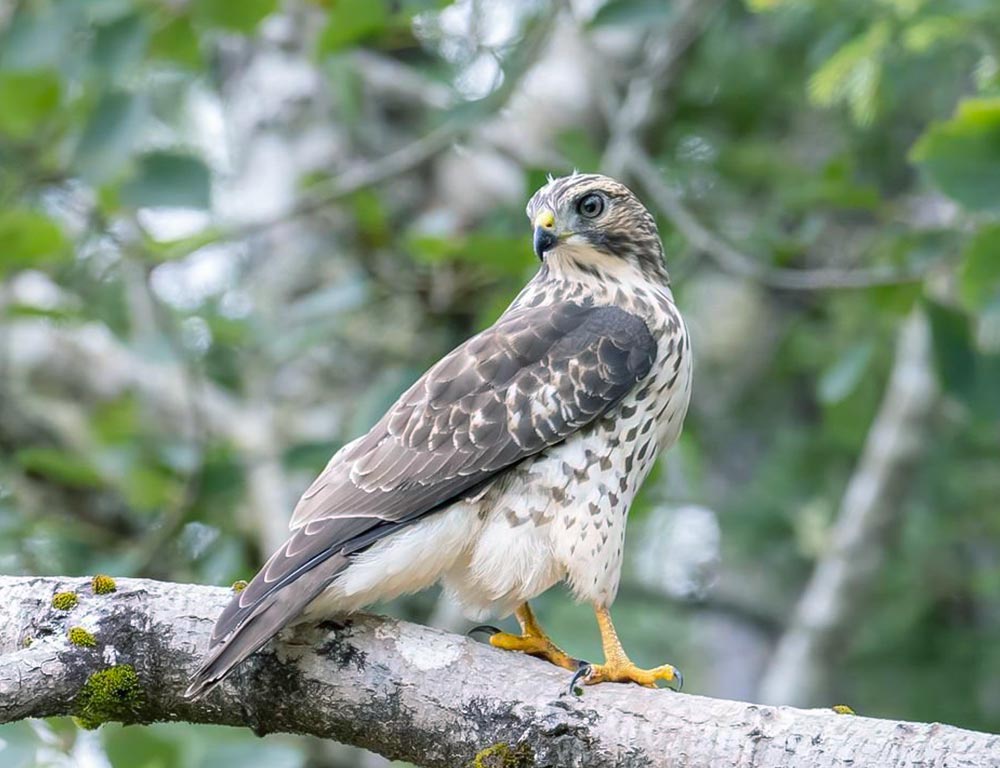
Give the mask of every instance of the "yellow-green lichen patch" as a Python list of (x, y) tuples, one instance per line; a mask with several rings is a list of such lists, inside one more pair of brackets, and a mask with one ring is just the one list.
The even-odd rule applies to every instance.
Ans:
[(117, 590), (117, 586), (115, 580), (110, 576), (102, 574), (93, 576), (91, 584), (94, 594), (101, 595), (111, 594)]
[(237, 580), (232, 584), (231, 588), (234, 592), (238, 593), (243, 591), (247, 586), (248, 582), (244, 580)]
[(533, 754), (528, 744), (522, 743), (513, 747), (506, 743), (499, 743), (478, 752), (469, 768), (531, 768), (535, 765)]
[(23, 638), (22, 643), (22, 648), (29, 648), (33, 644), (34, 640), (32, 637), (28, 636)]
[(133, 719), (136, 711), (142, 700), (142, 688), (137, 674), (132, 666), (126, 664), (112, 667), (92, 673), (77, 694), (75, 705), (77, 721), (83, 728), (93, 729), (105, 722), (112, 721), (128, 722)]
[(67, 633), (69, 641), (74, 645), (84, 647), (96, 647), (96, 640), (93, 634), (82, 627), (76, 626), (70, 628)]
[(53, 608), (63, 611), (68, 611), (75, 607), (79, 601), (77, 594), (74, 591), (57, 592), (53, 597), (51, 603)]
[(856, 715), (855, 711), (848, 705), (838, 704), (840, 705), (835, 705), (831, 708), (835, 713), (843, 715)]

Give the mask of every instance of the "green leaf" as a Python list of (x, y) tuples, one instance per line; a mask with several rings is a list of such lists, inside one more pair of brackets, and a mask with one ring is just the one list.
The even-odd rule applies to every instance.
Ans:
[(36, 447), (23, 449), (15, 453), (15, 459), (25, 471), (43, 475), (66, 485), (78, 487), (102, 487), (103, 481), (97, 470), (82, 456), (55, 448)]
[(437, 263), (454, 257), (461, 251), (458, 245), (452, 238), (421, 234), (407, 238), (406, 245), (417, 261), (427, 263)]
[(134, 207), (173, 207), (206, 208), (210, 207), (210, 171), (201, 159), (193, 156), (166, 152), (152, 152), (140, 157), (135, 175), (121, 187), (121, 203)]
[(943, 192), (971, 210), (1000, 209), (1000, 140), (1000, 97), (967, 100), (959, 105), (957, 115), (948, 121), (933, 124), (915, 144), (910, 155), (911, 160), (921, 166), (931, 181)]
[[(13, 70), (56, 69), (64, 62), (74, 43), (79, 47), (79, 32), (82, 19), (81, 8), (68, 8), (66, 3), (42, 3), (19, 3), (15, 13), (3, 16), (8, 20), (8, 26), (0, 25), (0, 67)], [(2, 5), (10, 9), (14, 4), (7, 2)]]
[(476, 264), (487, 268), (491, 271), (499, 274), (520, 275), (526, 267), (536, 264), (536, 258), (531, 251), (529, 240), (526, 236), (519, 234), (513, 236), (505, 234), (495, 234), (487, 232), (479, 232), (469, 235), (463, 244), (459, 256), (461, 260)]
[(61, 89), (57, 73), (47, 70), (30, 71), (0, 72), (0, 133), (17, 140), (23, 140), (36, 136), (41, 127), (56, 113), (59, 106)]
[(976, 360), (970, 324), (968, 316), (953, 308), (928, 300), (926, 305), (932, 333), (932, 343), (935, 366), (939, 380), (946, 391), (968, 403), (974, 398), (976, 386)]
[(330, 11), (327, 24), (320, 36), (317, 50), (320, 55), (329, 54), (378, 34), (386, 27), (389, 21), (389, 16), (384, 0), (337, 0)]
[(203, 65), (203, 59), (199, 39), (189, 18), (182, 16), (172, 19), (154, 32), (150, 43), (149, 57), (154, 60), (167, 61), (192, 70), (199, 70)]
[(660, 0), (611, 0), (602, 6), (590, 21), (592, 27), (624, 25), (647, 25), (665, 21), (671, 16), (672, 12), (671, 4)]
[(24, 303), (17, 302), (6, 305), (2, 313), (9, 318), (25, 318), (46, 319), (51, 321), (55, 324), (71, 321), (82, 321), (84, 317), (82, 312), (76, 309), (41, 307)]
[[(401, 14), (406, 18), (410, 18), (421, 13), (431, 11), (440, 10), (452, 4), (454, 0), (396, 0), (394, 7)], [(329, 0), (319, 0), (322, 2), (329, 2)]]
[(997, 395), (1000, 390), (1000, 354), (982, 354), (978, 361), (979, 365), (977, 371), (978, 385), (976, 403), (977, 412), (985, 418), (993, 420), (1000, 419), (1000, 399)]
[(103, 745), (111, 765), (122, 766), (128, 765), (134, 768), (167, 768), (184, 764), (183, 753), (185, 742), (181, 734), (167, 730), (159, 732), (151, 728), (126, 728), (116, 724), (109, 724), (102, 727)]
[(64, 259), (69, 255), (61, 228), (50, 218), (39, 212), (27, 209), (9, 209), (0, 211), (0, 273)]
[(138, 464), (129, 471), (122, 484), (121, 490), (128, 504), (137, 509), (150, 511), (168, 505), (175, 497), (178, 489), (176, 481), (173, 476), (159, 466), (148, 464)]
[(387, 213), (379, 196), (370, 190), (363, 190), (352, 197), (352, 210), (359, 234), (367, 247), (383, 247), (390, 242), (392, 232), (389, 223)]
[(261, 21), (277, 9), (278, 0), (196, 0), (193, 6), (193, 12), (197, 20), (206, 26), (244, 33), (251, 33)]
[[(119, 20), (133, 12), (137, 3), (133, 0), (75, 0), (75, 4), (80, 6), (85, 15), (85, 20), (91, 25), (104, 25)], [(61, 4), (64, 8), (74, 0), (62, 0)]]
[(125, 16), (97, 29), (90, 59), (106, 78), (119, 81), (124, 78), (133, 77), (135, 69), (141, 62), (149, 41), (149, 30), (146, 18), (137, 13)]
[(534, 263), (527, 238), (483, 232), (459, 238), (428, 235), (414, 235), (407, 238), (406, 245), (417, 262), (430, 263), (453, 261), (471, 264), (499, 275), (520, 275), (526, 267)]
[(785, 6), (790, 6), (801, 2), (803, 0), (745, 0), (746, 4), (751, 11), (761, 13), (776, 10)]
[(818, 384), (818, 396), (820, 401), (826, 404), (838, 403), (848, 397), (855, 390), (862, 379), (871, 361), (875, 346), (871, 340), (865, 340), (853, 345), (836, 361), (823, 372)]
[(963, 402), (977, 419), (993, 420), (1000, 419), (1000, 399), (997, 395), (1000, 390), (1000, 353), (976, 350), (973, 319), (956, 309), (927, 301), (926, 305), (931, 326), (935, 365), (939, 379), (945, 391)]
[(147, 114), (147, 105), (145, 99), (126, 92), (114, 91), (104, 95), (94, 107), (75, 152), (74, 164), (78, 172), (90, 183), (97, 185), (106, 183), (121, 176), (134, 149)]
[(868, 31), (849, 41), (833, 54), (810, 78), (808, 87), (810, 99), (820, 107), (831, 107), (838, 103), (847, 103), (855, 122), (860, 125), (868, 125), (873, 121), (877, 111), (882, 72), (882, 57), (891, 37), (889, 26), (883, 21), (872, 25)]
[(966, 305), (973, 310), (981, 310), (1000, 298), (1000, 224), (992, 224), (981, 229), (968, 245), (963, 255), (963, 261), (959, 274), (961, 295)]
[(132, 394), (127, 394), (109, 403), (100, 405), (91, 416), (91, 426), (94, 433), (103, 444), (126, 444), (130, 441), (134, 441), (142, 431), (141, 416), (137, 400)]
[(903, 44), (906, 49), (915, 53), (924, 53), (944, 42), (958, 42), (972, 32), (962, 20), (944, 15), (936, 15), (927, 17), (905, 28), (902, 37)]
[(916, 302), (920, 300), (923, 289), (922, 283), (917, 282), (874, 286), (867, 292), (875, 307), (887, 314), (902, 316), (909, 313)]
[(225, 232), (218, 228), (210, 227), (191, 235), (171, 240), (155, 240), (148, 238), (144, 240), (143, 255), (153, 262), (161, 262), (185, 258), (203, 247), (216, 243), (225, 236)]

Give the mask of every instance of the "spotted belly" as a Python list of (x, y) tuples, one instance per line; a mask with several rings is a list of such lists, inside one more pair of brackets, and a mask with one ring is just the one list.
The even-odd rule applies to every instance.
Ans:
[(655, 436), (609, 447), (607, 436), (598, 429), (576, 436), (511, 472), (501, 492), (481, 504), (482, 526), (468, 552), (443, 579), (446, 588), (472, 618), (509, 614), (520, 604), (537, 596), (559, 582), (565, 580), (577, 599), (610, 605), (618, 590), (624, 547), (627, 512), (636, 492), (655, 460)]
[[(691, 365), (686, 335), (664, 347), (654, 373), (617, 407), (592, 426), (507, 473), (503, 483), (479, 501), (483, 524), (468, 553), (444, 579), (447, 588), (473, 618), (491, 614), (505, 615), (558, 582), (565, 580), (577, 599), (609, 605), (619, 589), (628, 509), (661, 450), (669, 449), (679, 435), (690, 397)], [(683, 345), (679, 355), (675, 344)]]

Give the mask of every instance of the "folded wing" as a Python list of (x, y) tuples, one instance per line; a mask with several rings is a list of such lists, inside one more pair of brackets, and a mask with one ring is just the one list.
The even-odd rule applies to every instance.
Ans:
[(649, 372), (656, 355), (656, 343), (642, 319), (616, 307), (596, 307), (568, 302), (508, 312), (494, 325), (456, 348), (421, 377), (367, 434), (341, 449), (299, 501), (292, 518), (292, 536), (223, 612), (213, 633), (213, 651), (188, 691), (193, 696), (213, 684), (303, 610), (349, 562), (351, 555), (391, 533), (455, 501), (521, 461), (555, 445), (609, 411)]

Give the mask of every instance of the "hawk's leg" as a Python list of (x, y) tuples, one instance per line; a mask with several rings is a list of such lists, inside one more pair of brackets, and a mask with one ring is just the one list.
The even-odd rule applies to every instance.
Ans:
[(539, 625), (529, 605), (526, 601), (514, 611), (523, 632), (520, 636), (504, 632), (493, 634), (489, 640), (490, 644), (498, 648), (526, 653), (572, 671), (577, 670), (585, 663), (571, 657), (555, 645)]
[(678, 691), (684, 682), (681, 673), (669, 664), (647, 669), (638, 668), (629, 658), (623, 649), (607, 608), (599, 605), (595, 605), (595, 613), (600, 630), (606, 663), (589, 665), (580, 669), (571, 684), (571, 688), (579, 680), (589, 685), (604, 682), (632, 682), (648, 687), (656, 687), (656, 683), (661, 680), (671, 684)]

